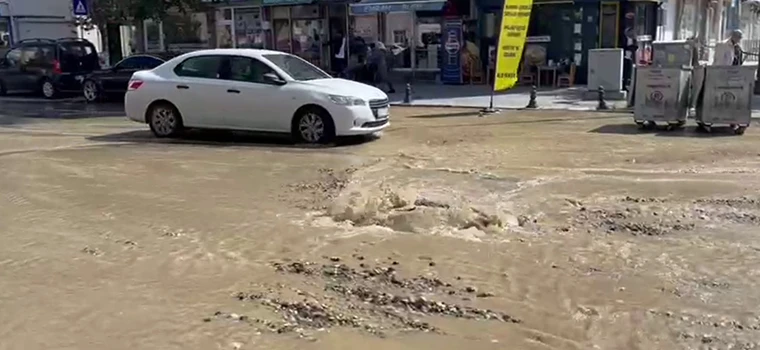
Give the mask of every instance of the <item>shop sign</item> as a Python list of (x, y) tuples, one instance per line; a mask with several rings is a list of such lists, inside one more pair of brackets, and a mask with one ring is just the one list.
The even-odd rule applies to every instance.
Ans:
[(444, 21), (443, 32), (443, 38), (444, 42), (443, 49), (443, 57), (441, 69), (441, 82), (445, 84), (461, 84), (463, 79), (462, 72), (462, 66), (461, 53), (463, 38), (463, 26), (461, 20), (448, 19)]
[(351, 15), (358, 15), (376, 13), (405, 12), (424, 11), (441, 11), (445, 3), (444, 1), (426, 1), (420, 2), (405, 2), (383, 3), (366, 3), (350, 4)]

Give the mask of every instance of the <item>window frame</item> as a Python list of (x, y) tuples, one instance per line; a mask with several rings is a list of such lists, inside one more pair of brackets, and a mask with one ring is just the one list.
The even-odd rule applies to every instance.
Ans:
[(145, 65), (138, 65), (134, 67), (130, 67), (124, 68), (120, 67), (124, 62), (130, 60), (149, 59), (160, 63), (153, 68), (157, 67), (159, 65), (163, 64), (165, 61), (153, 56), (147, 55), (134, 55), (125, 58), (118, 62), (114, 66), (115, 70), (125, 70), (134, 69), (138, 70), (143, 69), (153, 69), (148, 67)]
[[(209, 79), (214, 80), (221, 80), (219, 76), (219, 71), (221, 67), (221, 63), (228, 55), (210, 54), (206, 54), (204, 55), (200, 55), (189, 57), (185, 59), (174, 67), (172, 71), (176, 76), (184, 78)], [(180, 74), (181, 68), (189, 61), (195, 59), (199, 59), (202, 58), (215, 58), (219, 60), (218, 65), (216, 69), (216, 77), (202, 77), (183, 75)]]

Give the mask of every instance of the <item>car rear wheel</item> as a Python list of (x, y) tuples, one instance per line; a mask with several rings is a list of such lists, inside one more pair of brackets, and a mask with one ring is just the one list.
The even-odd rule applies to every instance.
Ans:
[(56, 88), (52, 81), (48, 80), (50, 79), (46, 79), (42, 81), (41, 86), (41, 90), (43, 97), (44, 97), (48, 99), (55, 99), (58, 93)]
[(83, 95), (86, 101), (91, 103), (99, 101), (100, 93), (99, 88), (95, 82), (91, 80), (88, 80), (83, 83)]
[(156, 103), (148, 110), (147, 121), (151, 130), (156, 137), (163, 138), (176, 136), (184, 129), (182, 118), (178, 110), (174, 106), (169, 103)]
[(335, 136), (335, 129), (333, 121), (330, 115), (325, 111), (320, 108), (313, 107), (309, 108), (305, 108), (299, 111), (294, 119), (293, 132), (294, 136), (299, 140), (308, 143), (314, 144), (323, 143), (327, 143), (333, 140)]

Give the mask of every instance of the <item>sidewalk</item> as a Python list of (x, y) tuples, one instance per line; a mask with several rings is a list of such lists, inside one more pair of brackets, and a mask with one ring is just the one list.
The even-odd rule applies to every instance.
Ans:
[[(477, 107), (481, 108), (489, 106), (490, 92), (490, 86), (482, 85), (449, 85), (420, 84), (412, 86), (412, 106), (461, 107)], [(577, 86), (572, 88), (552, 89), (538, 89), (536, 101), (539, 109), (587, 111), (596, 109), (598, 103), (594, 100), (583, 100), (583, 96), (586, 90), (586, 86)], [(521, 109), (526, 107), (530, 98), (530, 87), (520, 86), (505, 92), (496, 93), (494, 97), (494, 107), (502, 109)], [(392, 104), (398, 105), (403, 104), (405, 85), (398, 85), (395, 93), (389, 95)], [(626, 101), (618, 101), (606, 100), (608, 106), (612, 109), (626, 109)]]
[[(490, 92), (490, 87), (485, 85), (449, 85), (420, 84), (412, 86), (412, 106), (445, 107), (466, 107), (483, 108), (489, 106)], [(598, 103), (594, 100), (583, 100), (583, 96), (586, 91), (587, 86), (576, 86), (571, 88), (553, 89), (542, 89), (538, 91), (536, 101), (539, 109), (555, 110), (592, 111), (596, 109)], [(528, 103), (530, 95), (530, 87), (520, 86), (505, 92), (496, 93), (494, 97), (494, 107), (501, 109), (524, 109)], [(403, 105), (404, 93), (404, 84), (397, 84), (395, 94), (389, 94), (392, 105)], [(607, 105), (613, 110), (626, 110), (626, 101), (607, 100)], [(760, 118), (760, 96), (756, 95), (753, 98), (753, 117)]]

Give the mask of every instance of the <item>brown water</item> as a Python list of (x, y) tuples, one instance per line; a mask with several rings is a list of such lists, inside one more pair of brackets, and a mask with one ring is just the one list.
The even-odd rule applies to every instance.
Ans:
[(750, 349), (760, 347), (758, 279), (760, 216), (757, 175), (760, 137), (752, 128), (742, 137), (693, 137), (694, 133), (638, 133), (629, 117), (549, 112), (530, 114), (507, 113), (487, 118), (468, 116), (430, 117), (462, 111), (398, 109), (393, 126), (377, 141), (327, 149), (294, 147), (245, 135), (224, 143), (225, 135), (205, 134), (181, 141), (156, 142), (143, 127), (115, 118), (16, 124), (0, 130), (0, 349), (466, 349)]

